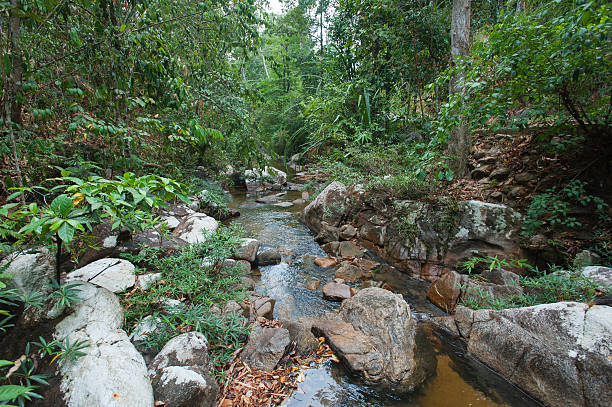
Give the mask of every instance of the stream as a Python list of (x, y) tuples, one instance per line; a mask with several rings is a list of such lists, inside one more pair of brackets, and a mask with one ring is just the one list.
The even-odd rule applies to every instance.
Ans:
[[(282, 405), (289, 407), (307, 406), (362, 407), (370, 406), (391, 407), (423, 407), (500, 406), (525, 407), (541, 405), (479, 362), (466, 355), (465, 344), (427, 328), (428, 335), (436, 351), (437, 359), (437, 373), (417, 390), (407, 395), (395, 395), (376, 391), (349, 376), (339, 364), (330, 361), (305, 371), (305, 378), (293, 395)], [(327, 255), (314, 240), (314, 236), (299, 218), (304, 205), (295, 205), (289, 208), (284, 208), (255, 202), (256, 196), (235, 189), (232, 193), (231, 207), (240, 211), (241, 215), (233, 222), (243, 225), (249, 236), (262, 242), (260, 250), (271, 248), (288, 249), (294, 253), (293, 262), (261, 267), (255, 273), (256, 291), (276, 299), (275, 318), (280, 319), (321, 316), (338, 308), (339, 304), (322, 299), (321, 290), (307, 290), (306, 285), (313, 280), (320, 280), (322, 285), (334, 278), (335, 268), (323, 269), (314, 264), (314, 258)], [(428, 283), (414, 279), (396, 271), (377, 273), (375, 278), (387, 282), (395, 292), (403, 295), (417, 320), (445, 314), (426, 299)], [(281, 200), (290, 202), (301, 197), (301, 192), (289, 191)]]

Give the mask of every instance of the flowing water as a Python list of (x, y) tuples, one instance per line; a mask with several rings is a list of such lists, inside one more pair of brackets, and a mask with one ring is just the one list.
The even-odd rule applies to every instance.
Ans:
[[(282, 405), (289, 406), (362, 407), (369, 406), (392, 407), (453, 407), (472, 406), (476, 407), (495, 406), (527, 407), (540, 405), (482, 364), (466, 355), (464, 345), (439, 333), (429, 331), (428, 335), (437, 352), (437, 374), (412, 394), (400, 396), (377, 391), (348, 376), (341, 366), (330, 361), (306, 370), (304, 382), (300, 384), (299, 389)], [(339, 304), (323, 300), (320, 290), (309, 290), (305, 287), (310, 281), (319, 280), (323, 284), (334, 279), (334, 269), (323, 269), (313, 264), (314, 257), (327, 255), (313, 239), (312, 233), (298, 220), (303, 206), (296, 205), (288, 209), (270, 205), (255, 203), (255, 196), (248, 196), (242, 191), (233, 191), (231, 206), (240, 211), (241, 216), (233, 221), (244, 226), (249, 236), (258, 239), (262, 244), (262, 248), (281, 248), (291, 250), (294, 254), (292, 262), (272, 266), (260, 267), (255, 290), (276, 299), (275, 317), (279, 319), (320, 316), (337, 308)], [(427, 283), (410, 278), (398, 272), (377, 273), (376, 278), (383, 280), (391, 285), (394, 291), (403, 295), (417, 319), (444, 314), (426, 300)], [(291, 201), (300, 197), (301, 193), (289, 191), (281, 200)]]

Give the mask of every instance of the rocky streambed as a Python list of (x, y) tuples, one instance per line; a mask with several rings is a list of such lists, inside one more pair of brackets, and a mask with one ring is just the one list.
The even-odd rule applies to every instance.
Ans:
[[(319, 267), (317, 259), (325, 258), (327, 254), (314, 240), (315, 236), (300, 220), (305, 204), (294, 205), (288, 208), (267, 203), (255, 194), (247, 196), (243, 191), (234, 191), (232, 206), (242, 214), (233, 221), (242, 224), (249, 234), (260, 241), (264, 249), (282, 248), (291, 255), (278, 264), (259, 267), (255, 282), (256, 290), (276, 300), (275, 317), (281, 319), (291, 319), (312, 325), (314, 333), (324, 336), (341, 357), (340, 363), (330, 361), (305, 371), (304, 380), (293, 394), (283, 405), (292, 406), (510, 406), (536, 406), (540, 404), (467, 354), (465, 344), (442, 331), (433, 329), (427, 321), (435, 317), (441, 317), (446, 314), (428, 301), (426, 295), (429, 283), (410, 277), (387, 265), (371, 253), (375, 260), (366, 260), (361, 252), (356, 264), (370, 262), (380, 265), (377, 271), (347, 283), (356, 290), (368, 286), (380, 286), (384, 283), (400, 297), (385, 290), (374, 291), (366, 290), (350, 301), (351, 305), (342, 309), (339, 319), (335, 314), (340, 307), (340, 302), (325, 299), (321, 288), (337, 279), (339, 265), (332, 267)], [(376, 371), (378, 359), (396, 362), (386, 369), (390, 376), (379, 378), (380, 372)], [(279, 199), (289, 203), (301, 198), (301, 192), (290, 191)], [(415, 375), (406, 374), (406, 366), (412, 365), (419, 372)], [(397, 334), (406, 331), (406, 326), (415, 331), (414, 336)], [(417, 349), (415, 338), (419, 341), (417, 355), (411, 354), (411, 348)], [(411, 379), (399, 386), (403, 375)], [(386, 331), (389, 337), (372, 333)], [(366, 349), (371, 346), (381, 352), (371, 352)], [(368, 381), (377, 381), (376, 385), (366, 385)], [(371, 334), (366, 335), (355, 324)]]
[[(174, 205), (162, 214), (173, 234), (162, 239), (158, 232), (144, 232), (126, 239), (101, 225), (95, 236), (102, 250), (84, 252), (78, 269), (67, 274), (66, 281), (82, 281), (78, 301), (68, 305), (51, 299), (41, 308), (27, 307), (22, 313), (17, 328), (2, 340), (4, 359), (14, 358), (29, 341), (49, 336), (87, 345), (79, 358), (68, 358), (43, 370), (56, 375), (38, 406), (214, 406), (253, 405), (254, 392), (266, 395), (267, 404), (280, 399), (287, 406), (605, 406), (612, 404), (610, 376), (612, 361), (612, 308), (602, 305), (567, 302), (504, 310), (473, 310), (461, 305), (473, 290), (486, 292), (490, 301), (516, 294), (516, 276), (509, 269), (490, 274), (487, 282), (472, 280), (455, 272), (452, 265), (475, 252), (485, 255), (520, 255), (526, 251), (517, 238), (521, 215), (501, 205), (472, 201), (452, 205), (405, 201), (388, 208), (359, 188), (332, 183), (309, 204), (296, 185), (287, 184), (284, 174), (274, 171), (274, 183), (234, 192), (228, 214), (241, 217), (221, 219), (217, 208), (206, 206), (206, 196), (197, 197), (192, 206)], [(297, 386), (290, 396), (237, 381), (242, 393), (230, 394), (214, 379), (207, 337), (194, 331), (175, 334), (156, 355), (145, 352), (139, 343), (159, 325), (154, 317), (145, 317), (129, 336), (124, 329), (124, 309), (115, 293), (144, 290), (162, 279), (162, 274), (143, 274), (120, 255), (139, 252), (142, 243), (170, 254), (179, 247), (201, 242), (223, 222), (241, 224), (249, 234), (230, 258), (222, 257), (219, 267), (242, 267), (249, 273), (239, 283), (251, 292), (243, 302), (229, 301), (210, 309), (220, 318), (237, 318), (241, 326), (254, 326), (241, 352), (236, 354), (245, 372), (262, 371), (272, 378), (288, 359), (300, 361), (300, 373), (291, 380)], [(12, 286), (26, 293), (49, 291), (48, 284), (55, 273), (51, 254), (43, 249), (5, 259)], [(610, 284), (612, 270), (593, 266), (582, 271), (603, 285)], [(306, 356), (321, 348), (317, 338), (323, 338), (336, 356), (321, 363)], [(185, 307), (179, 299), (161, 298), (158, 307), (168, 316)], [(208, 258), (197, 259), (204, 269), (214, 266)]]

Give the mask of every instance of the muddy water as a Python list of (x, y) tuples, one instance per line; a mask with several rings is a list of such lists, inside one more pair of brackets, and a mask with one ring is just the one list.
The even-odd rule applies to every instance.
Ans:
[[(450, 339), (437, 332), (427, 331), (437, 354), (437, 372), (421, 388), (408, 395), (395, 395), (377, 391), (348, 376), (341, 366), (330, 361), (320, 366), (314, 366), (306, 371), (304, 382), (284, 405), (292, 407), (312, 406), (339, 407), (363, 407), (368, 406), (391, 407), (456, 407), (469, 406), (480, 407), (497, 406), (526, 407), (540, 405), (480, 363), (465, 355), (465, 350), (462, 343)], [(337, 309), (338, 304), (323, 300), (319, 290), (311, 291), (306, 288), (308, 283), (318, 279), (322, 284), (334, 278), (334, 270), (318, 268), (313, 261), (315, 257), (327, 255), (314, 241), (312, 233), (298, 220), (303, 206), (294, 206), (288, 209), (270, 205), (255, 203), (256, 196), (247, 196), (244, 192), (234, 191), (231, 206), (242, 213), (234, 222), (244, 226), (250, 236), (262, 242), (262, 248), (282, 248), (291, 250), (294, 254), (292, 261), (273, 266), (261, 267), (256, 282), (256, 290), (276, 299), (275, 318), (316, 317)], [(444, 314), (425, 299), (427, 283), (409, 278), (399, 272), (390, 271), (378, 274), (376, 278), (388, 282), (396, 292), (401, 293), (410, 305), (415, 317), (420, 320)], [(280, 200), (291, 201), (300, 197), (300, 193), (290, 191)]]

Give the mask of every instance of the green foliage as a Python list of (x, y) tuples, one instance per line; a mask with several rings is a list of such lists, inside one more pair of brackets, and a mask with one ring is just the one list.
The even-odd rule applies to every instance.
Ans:
[(525, 289), (523, 294), (497, 298), (493, 298), (490, 293), (477, 285), (461, 286), (462, 292), (460, 303), (465, 306), (474, 309), (501, 309), (523, 307), (565, 301), (589, 302), (599, 295), (612, 295), (612, 290), (604, 291), (591, 279), (584, 276), (578, 271), (557, 270), (553, 269), (550, 273), (534, 269), (531, 276), (520, 277), (519, 284)]
[(471, 275), (474, 270), (481, 269), (483, 266), (490, 271), (507, 269), (530, 268), (530, 267), (526, 259), (499, 258), (498, 256), (488, 256), (486, 257), (472, 257), (464, 262), (460, 265), (462, 269)]
[(443, 108), (439, 120), (439, 134), (444, 138), (460, 121), (469, 124), (472, 128), (491, 127), (495, 128), (508, 127), (520, 128), (532, 125), (574, 124), (579, 126), (584, 134), (599, 136), (611, 123), (609, 73), (612, 69), (612, 63), (607, 52), (612, 46), (612, 8), (608, 1), (585, 1), (556, 0), (543, 2), (531, 12), (518, 13), (508, 10), (502, 15), (498, 24), (476, 36), (472, 49), (472, 55), (449, 69), (438, 79), (439, 86), (458, 73), (464, 75), (463, 92), (455, 94)]
[(586, 207), (584, 208), (592, 207), (602, 221), (606, 220), (608, 216), (607, 212), (608, 206), (601, 198), (591, 195), (586, 192), (586, 183), (579, 180), (573, 180), (560, 190), (558, 190), (554, 187), (541, 194), (534, 196), (527, 211), (523, 233), (528, 235), (533, 234), (547, 226), (554, 227), (563, 227), (572, 228), (581, 226), (583, 224), (575, 217), (570, 215), (573, 206)]
[[(80, 350), (90, 346), (86, 341), (79, 341), (71, 343), (68, 338), (58, 338), (48, 342), (40, 336), (39, 342), (27, 343), (23, 355), (15, 361), (0, 360), (0, 370), (7, 370), (6, 374), (0, 376), (0, 405), (10, 405), (6, 403), (16, 403), (20, 406), (24, 406), (26, 401), (30, 401), (34, 398), (43, 398), (34, 391), (41, 385), (48, 386), (47, 380), (51, 375), (36, 374), (36, 370), (39, 362), (35, 359), (33, 354), (37, 353), (42, 358), (48, 356), (52, 358), (49, 363), (68, 358), (74, 360), (86, 354)], [(28, 298), (16, 290), (7, 288), (6, 284), (0, 281), (0, 305), (16, 306), (19, 302), (29, 306), (41, 307), (42, 303), (42, 296), (33, 294)], [(45, 300), (57, 300), (56, 307), (67, 306), (79, 300), (77, 296), (79, 283), (59, 285), (55, 280), (52, 285), (54, 289)], [(7, 322), (14, 317), (10, 312), (0, 308), (0, 333), (3, 333), (13, 325)], [(5, 274), (0, 274), (0, 279), (11, 277)], [(31, 350), (32, 346), (39, 350)]]
[[(214, 305), (222, 306), (229, 300), (242, 300), (246, 294), (241, 285), (242, 268), (222, 266), (223, 260), (230, 258), (240, 243), (240, 236), (243, 232), (239, 229), (233, 228), (221, 228), (204, 242), (182, 248), (176, 253), (170, 256), (165, 256), (162, 250), (146, 248), (138, 255), (125, 255), (128, 259), (140, 266), (140, 271), (162, 272), (162, 281), (146, 290), (124, 295), (122, 301), (126, 309), (126, 329), (130, 331), (147, 316), (151, 315), (156, 327), (154, 331), (147, 334), (143, 342), (144, 347), (159, 349), (171, 338), (183, 332), (194, 330), (204, 334), (211, 345), (211, 357), (218, 375), (223, 375), (222, 368), (244, 340), (250, 329), (241, 324), (241, 320), (234, 315), (220, 317), (211, 310)], [(168, 299), (177, 299), (181, 301), (180, 306), (159, 308)]]

